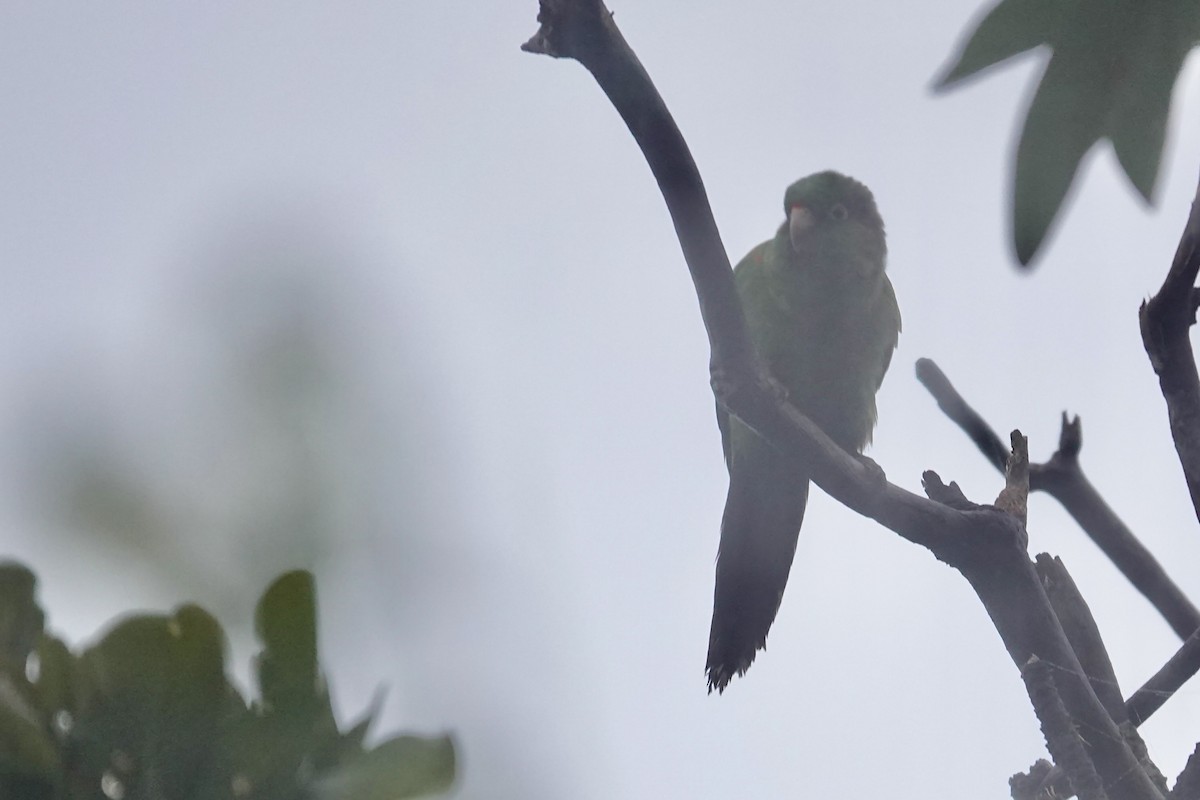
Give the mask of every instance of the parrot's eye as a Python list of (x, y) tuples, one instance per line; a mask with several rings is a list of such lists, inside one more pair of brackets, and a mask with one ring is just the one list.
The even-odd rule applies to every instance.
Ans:
[(848, 215), (848, 210), (843, 204), (837, 203), (830, 208), (829, 216), (833, 219), (839, 221), (847, 219)]

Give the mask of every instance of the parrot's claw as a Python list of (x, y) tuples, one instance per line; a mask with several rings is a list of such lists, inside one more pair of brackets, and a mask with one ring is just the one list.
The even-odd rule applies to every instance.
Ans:
[(883, 468), (875, 461), (866, 455), (858, 454), (854, 457), (866, 470), (868, 479), (877, 489), (881, 489), (887, 485), (888, 481)]
[[(721, 398), (727, 398), (736, 393), (743, 388), (749, 388), (742, 382), (731, 377), (725, 369), (713, 363), (710, 367), (710, 385), (720, 404)], [(764, 370), (761, 375), (764, 380), (759, 385), (759, 389), (765, 389), (777, 403), (784, 404), (790, 402), (790, 392), (783, 384)]]
[(790, 393), (786, 386), (767, 373), (766, 379), (766, 383), (769, 390), (778, 403), (790, 403)]
[(735, 383), (731, 379), (726, 369), (718, 364), (714, 363), (710, 365), (710, 385), (715, 396), (718, 400), (731, 394), (735, 387)]

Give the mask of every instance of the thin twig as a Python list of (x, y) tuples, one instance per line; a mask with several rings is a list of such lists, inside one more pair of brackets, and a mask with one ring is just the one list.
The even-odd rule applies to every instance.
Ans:
[[(1032, 464), (1029, 469), (1031, 489), (1045, 491), (1057, 500), (1138, 591), (1150, 601), (1182, 640), (1200, 628), (1200, 612), (1147, 549), (1111, 509), (1084, 475), (1078, 457), (1082, 444), (1081, 424), (1078, 417), (1069, 419), (1064, 412), (1058, 450), (1043, 464)], [(919, 359), (916, 366), (917, 375), (947, 416), (961, 428), (995, 467), (1003, 472), (1007, 456), (999, 436), (959, 393), (936, 364), (931, 359)]]
[(1136, 725), (1140, 725), (1156, 711), (1188, 680), (1200, 670), (1200, 630), (1189, 637), (1170, 659), (1140, 688), (1126, 701), (1126, 707), (1130, 720)]

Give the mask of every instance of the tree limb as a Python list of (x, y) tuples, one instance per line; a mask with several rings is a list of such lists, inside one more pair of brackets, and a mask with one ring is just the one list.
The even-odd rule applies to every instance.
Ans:
[(1061, 700), (1050, 667), (1034, 656), (1024, 666), (1021, 671), (1029, 695), (1041, 724), (1048, 751), (1067, 776), (1072, 790), (1082, 800), (1109, 800), (1094, 766), (1086, 753), (1081, 736)]
[[(1036, 566), (1056, 614), (1094, 690), (1109, 714), (1118, 724), (1138, 760), (1161, 791), (1166, 791), (1165, 781), (1149, 757), (1145, 745), (1129, 717), (1129, 708), (1123, 699), (1116, 674), (1092, 614), (1061, 559), (1040, 553), (1036, 559)], [(1048, 772), (1039, 772), (1036, 764), (1027, 776), (1019, 776), (1019, 781), (1014, 784), (1014, 797), (1050, 798), (1067, 796), (1070, 792), (1070, 784), (1063, 769), (1057, 765)]]
[(1156, 711), (1188, 680), (1200, 670), (1200, 630), (1189, 637), (1164, 666), (1130, 697), (1126, 704), (1127, 712), (1131, 721), (1136, 725), (1140, 725)]
[(1190, 327), (1196, 323), (1198, 296), (1195, 284), (1200, 265), (1200, 185), (1198, 185), (1189, 216), (1171, 266), (1158, 293), (1140, 306), (1139, 317), (1142, 339), (1152, 367), (1157, 375), (1168, 412), (1169, 425), (1195, 511), (1200, 519), (1200, 381), (1189, 337)]
[(669, 209), (697, 294), (712, 349), (713, 388), (720, 404), (788, 456), (802, 459), (823, 491), (854, 510), (876, 520), (903, 537), (928, 548), (935, 556), (959, 569), (978, 594), (1016, 665), (1022, 666), (1035, 656), (1065, 670), (1055, 686), (1070, 717), (1085, 733), (1085, 749), (1111, 800), (1151, 800), (1162, 797), (1147, 777), (1087, 682), (1025, 550), (1025, 530), (1017, 517), (995, 508), (957, 510), (899, 488), (840, 449), (814, 424), (773, 391), (749, 338), (728, 262), (700, 178), (682, 137), (651, 81), (600, 0), (540, 0), (539, 30), (523, 47), (526, 51), (577, 59), (591, 72), (628, 126), (650, 166)]
[(1091, 611), (1083, 598), (1061, 559), (1043, 553), (1036, 556), (1036, 567), (1057, 616), (1095, 692), (1109, 714), (1119, 725), (1129, 719), (1116, 674)]
[[(1154, 558), (1108, 506), (1083, 474), (1078, 457), (1083, 442), (1079, 417), (1069, 419), (1064, 412), (1058, 449), (1045, 464), (1030, 464), (1030, 488), (1045, 491), (1057, 499), (1134, 586), (1154, 605), (1185, 643), (1167, 663), (1124, 703), (1123, 711), (1114, 713), (1112, 696), (1094, 686), (1117, 723), (1129, 720), (1136, 728), (1163, 705), (1183, 684), (1200, 670), (1200, 613)], [(999, 436), (967, 402), (933, 361), (925, 358), (917, 362), (917, 376), (934, 397), (942, 411), (966, 433), (990, 462), (1003, 471), (1005, 461), (995, 456), (1004, 449)], [(1087, 655), (1075, 637), (1069, 637), (1094, 685), (1109, 680), (1112, 670), (1102, 666), (1099, 654)], [(1062, 771), (1056, 768), (1037, 782), (1030, 776), (1016, 776), (1022, 791), (1031, 786), (1054, 787), (1060, 797), (1065, 788)], [(1070, 635), (1072, 613), (1055, 603), (1055, 610)], [(1051, 795), (1030, 789), (1028, 796), (1047, 797)], [(1116, 687), (1116, 677), (1111, 675), (1112, 687)], [(1109, 661), (1105, 651), (1102, 662)]]
[[(1138, 591), (1155, 607), (1182, 640), (1200, 628), (1200, 612), (1172, 580), (1150, 552), (1110, 508), (1083, 473), (1078, 457), (1082, 444), (1081, 422), (1077, 416), (1070, 420), (1064, 412), (1058, 450), (1043, 464), (1031, 464), (1030, 469), (1030, 489), (1045, 491), (1057, 500)], [(962, 429), (992, 464), (1001, 471), (1005, 466), (1005, 448), (997, 434), (957, 391), (939, 367), (931, 359), (919, 359), (916, 368), (918, 378), (933, 396), (944, 413)]]
[(1200, 744), (1198, 744), (1177, 779), (1171, 795), (1171, 800), (1200, 800)]

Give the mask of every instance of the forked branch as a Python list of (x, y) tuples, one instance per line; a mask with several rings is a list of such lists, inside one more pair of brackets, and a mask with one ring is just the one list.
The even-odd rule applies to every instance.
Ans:
[[(1084, 474), (1079, 461), (1082, 444), (1081, 422), (1077, 416), (1070, 420), (1064, 412), (1058, 449), (1045, 463), (1030, 465), (1030, 489), (1045, 491), (1057, 500), (1138, 591), (1144, 595), (1183, 640), (1200, 628), (1200, 612), (1149, 551), (1111, 509)], [(916, 366), (918, 378), (931, 394), (945, 414), (963, 430), (992, 465), (1002, 472), (1005, 467), (1006, 449), (993, 429), (958, 392), (936, 363), (929, 359), (919, 359)]]

